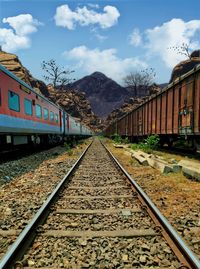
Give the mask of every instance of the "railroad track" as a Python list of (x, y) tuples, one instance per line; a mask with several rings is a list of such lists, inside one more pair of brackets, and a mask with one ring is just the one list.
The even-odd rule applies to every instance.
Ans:
[(114, 157), (104, 147), (96, 138), (91, 146), (87, 149), (39, 210), (36, 215), (19, 236), (3, 258), (0, 264), (0, 269), (11, 268), (24, 268), (28, 269), (39, 268), (45, 269), (50, 268), (54, 269), (63, 268), (166, 268), (200, 268), (200, 263), (175, 232), (140, 188), (123, 169)]

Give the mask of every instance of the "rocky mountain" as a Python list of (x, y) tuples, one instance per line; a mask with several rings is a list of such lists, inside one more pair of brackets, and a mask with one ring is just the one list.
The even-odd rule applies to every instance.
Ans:
[(38, 92), (58, 104), (65, 109), (68, 113), (77, 118), (82, 122), (94, 130), (98, 132), (102, 128), (101, 121), (93, 112), (89, 101), (86, 99), (85, 94), (79, 91), (75, 91), (70, 89), (64, 91), (59, 89), (58, 90), (54, 89), (51, 85), (47, 85), (43, 82), (34, 78), (26, 68), (22, 64), (18, 57), (16, 55), (0, 51), (0, 64), (2, 65), (12, 72), (32, 87)]
[(103, 74), (103, 73), (99, 72), (95, 72), (91, 74), (91, 75), (83, 77), (83, 78), (67, 86), (67, 88), (69, 87), (85, 93), (87, 99), (90, 101), (92, 109), (96, 115), (100, 117), (104, 117), (108, 115), (111, 111), (117, 107), (118, 107), (123, 104), (124, 100), (131, 95), (129, 91), (125, 88), (121, 86), (114, 81)]

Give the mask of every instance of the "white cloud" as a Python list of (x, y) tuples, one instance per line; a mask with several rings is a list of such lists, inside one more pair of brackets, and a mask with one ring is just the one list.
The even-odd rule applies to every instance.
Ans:
[(200, 39), (196, 39), (196, 35), (199, 30), (200, 32), (200, 20), (192, 20), (188, 22), (185, 22), (181, 19), (176, 19), (172, 19), (172, 20), (162, 24), (161, 26), (157, 26), (151, 29), (147, 29), (145, 33), (146, 39), (145, 46), (150, 56), (160, 56), (163, 61), (167, 67), (172, 68), (178, 63), (186, 58), (185, 56), (179, 54), (175, 51), (168, 48), (171, 47), (176, 46), (180, 47), (184, 43), (188, 44), (192, 50), (196, 49), (200, 47)]
[(147, 67), (147, 63), (143, 62), (136, 58), (128, 58), (122, 59), (117, 56), (117, 50), (113, 48), (100, 51), (98, 48), (91, 50), (85, 46), (80, 46), (72, 49), (72, 50), (64, 52), (64, 55), (67, 60), (71, 60), (76, 62), (76, 66), (78, 66), (81, 70), (86, 72), (89, 74), (93, 72), (98, 71), (102, 72), (116, 81), (121, 82), (122, 78), (126, 75), (128, 71), (139, 68), (143, 69), (143, 68)]
[(17, 49), (26, 48), (30, 47), (30, 40), (28, 37), (20, 36), (16, 35), (11, 29), (7, 29), (3, 28), (2, 30), (0, 27), (0, 43), (2, 47), (2, 50), (9, 52), (13, 52), (19, 50)]
[(24, 36), (32, 33), (37, 31), (37, 26), (42, 25), (37, 20), (33, 19), (32, 15), (28, 14), (23, 14), (13, 17), (4, 18), (3, 21), (3, 23), (7, 23), (15, 30), (16, 34), (20, 36)]
[(3, 50), (10, 52), (14, 52), (18, 50), (19, 49), (25, 48), (29, 48), (31, 44), (31, 39), (30, 41), (29, 35), (37, 31), (37, 26), (41, 25), (41, 23), (34, 19), (33, 19), (32, 15), (28, 14), (23, 14), (13, 17), (3, 18), (2, 22), (4, 23), (8, 23), (10, 25), (11, 29), (4, 28), (0, 28), (0, 43), (2, 47)]
[(72, 30), (76, 28), (76, 24), (78, 23), (82, 26), (86, 26), (90, 25), (99, 24), (100, 27), (104, 29), (109, 28), (116, 24), (120, 15), (120, 14), (116, 7), (112, 6), (105, 6), (103, 10), (105, 12), (103, 13), (99, 13), (91, 9), (89, 9), (85, 6), (81, 8), (79, 7), (74, 11), (71, 10), (68, 5), (64, 5), (57, 7), (55, 16), (54, 17), (56, 25), (68, 28), (70, 30)]
[(135, 28), (131, 34), (130, 34), (129, 38), (130, 44), (137, 47), (137, 46), (141, 45), (142, 41), (142, 37), (138, 28)]

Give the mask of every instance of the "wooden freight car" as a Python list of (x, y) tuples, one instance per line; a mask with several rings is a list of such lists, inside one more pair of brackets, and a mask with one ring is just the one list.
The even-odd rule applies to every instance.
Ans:
[[(115, 125), (115, 128), (108, 127), (105, 133), (109, 135), (113, 135), (112, 130), (115, 129), (120, 136), (128, 136), (132, 140), (137, 140), (150, 135), (156, 134), (160, 135), (161, 143), (167, 143), (170, 145), (176, 140), (181, 137), (183, 137), (187, 140), (191, 140), (195, 144), (200, 144), (200, 65), (197, 65), (196, 67), (171, 83), (159, 93), (151, 97), (145, 102), (111, 125)], [(107, 132), (107, 130), (111, 130), (109, 134)]]

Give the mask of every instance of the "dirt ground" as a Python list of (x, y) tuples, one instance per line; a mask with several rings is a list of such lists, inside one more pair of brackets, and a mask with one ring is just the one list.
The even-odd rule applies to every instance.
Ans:
[[(110, 140), (106, 140), (106, 144), (111, 151), (129, 173), (143, 189), (146, 192), (162, 213), (169, 221), (182, 237), (187, 244), (196, 255), (200, 258), (200, 182), (196, 182), (186, 178), (182, 173), (178, 173), (162, 174), (158, 171), (148, 166), (141, 166), (136, 160), (132, 159), (131, 154), (127, 149), (121, 148), (115, 148)], [(173, 159), (174, 155), (168, 153), (166, 157), (164, 153), (160, 153), (164, 157)], [(184, 157), (178, 156), (178, 161)]]

